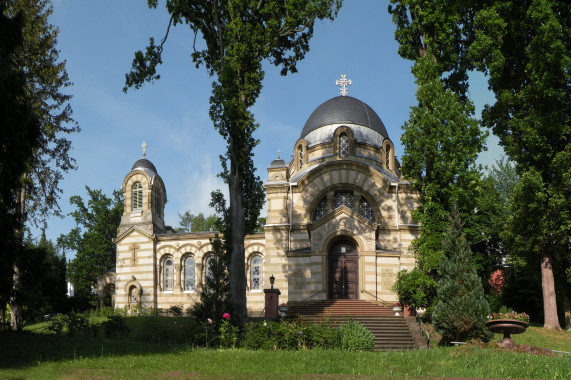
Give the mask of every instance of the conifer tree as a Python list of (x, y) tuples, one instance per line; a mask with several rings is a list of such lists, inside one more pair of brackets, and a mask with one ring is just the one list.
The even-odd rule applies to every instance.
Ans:
[(433, 311), (433, 324), (442, 336), (442, 344), (448, 344), (453, 341), (465, 341), (478, 338), (489, 339), (485, 324), (489, 310), (489, 306), (484, 295), (483, 287), (473, 265), (472, 254), (462, 230), (462, 225), (458, 211), (454, 209), (451, 215), (451, 221), (442, 243), (443, 247), (443, 252), (438, 271), (440, 277), (437, 288), (437, 297), (438, 301)]
[(208, 266), (205, 272), (204, 285), (200, 294), (200, 302), (196, 303), (189, 313), (203, 323), (207, 323), (208, 320), (212, 321), (215, 331), (218, 331), (224, 313), (229, 313), (231, 317), (235, 314), (232, 311), (232, 304), (230, 296), (230, 286), (226, 261), (224, 258), (225, 252), (222, 241), (217, 233), (211, 241), (213, 250), (212, 254), (208, 259)]

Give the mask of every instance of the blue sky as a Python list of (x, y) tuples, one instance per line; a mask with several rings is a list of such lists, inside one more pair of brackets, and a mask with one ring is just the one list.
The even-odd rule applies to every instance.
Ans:
[[(86, 198), (85, 185), (111, 194), (114, 189), (119, 189), (134, 162), (142, 156), (140, 145), (144, 141), (148, 144), (147, 158), (153, 162), (166, 185), (168, 202), (165, 211), (166, 224), (178, 226), (178, 214), (188, 210), (194, 213), (214, 213), (208, 207), (210, 191), (219, 188), (226, 191), (224, 184), (215, 176), (220, 170), (219, 155), (224, 152), (225, 143), (213, 128), (208, 114), (211, 80), (203, 67), (196, 69), (190, 58), (193, 34), (182, 26), (172, 29), (163, 54), (163, 65), (159, 68), (161, 79), (140, 89), (123, 94), (124, 76), (130, 69), (134, 52), (145, 48), (150, 36), (160, 41), (166, 29), (168, 17), (162, 0), (157, 10), (149, 10), (145, 0), (97, 1), (54, 0), (54, 13), (49, 21), (60, 29), (58, 44), (61, 58), (66, 60), (68, 74), (74, 85), (66, 90), (73, 95), (71, 105), (82, 132), (72, 136), (72, 155), (77, 160), (78, 170), (67, 174), (62, 184), (63, 195), (59, 203), (65, 215), (72, 211), (68, 198), (76, 194)], [(348, 95), (361, 99), (374, 109), (382, 119), (399, 156), (404, 152), (400, 140), (401, 128), (415, 102), (415, 84), (410, 69), (411, 63), (398, 56), (393, 24), (387, 10), (388, 2), (384, 0), (346, 0), (336, 20), (317, 23), (307, 58), (298, 65), (298, 73), (282, 77), (277, 69), (266, 63), (264, 87), (253, 111), (260, 126), (255, 135), (261, 142), (255, 151), (255, 163), (258, 175), (265, 181), (267, 177), (267, 168), (279, 148), (283, 159), (290, 160), (293, 146), (312, 111), (325, 101), (340, 94), (334, 82), (344, 73), (352, 82)], [(474, 74), (471, 81), (470, 95), (479, 113), (485, 103), (493, 100), (482, 75)], [(72, 218), (67, 216), (63, 219), (53, 218), (48, 221), (47, 238), (54, 240), (75, 226)], [(489, 151), (480, 156), (480, 163), (490, 165), (502, 154), (496, 139), (489, 140)]]

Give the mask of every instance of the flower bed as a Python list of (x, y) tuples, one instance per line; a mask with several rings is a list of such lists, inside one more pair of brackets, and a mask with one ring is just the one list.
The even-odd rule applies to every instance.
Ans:
[(518, 313), (513, 311), (509, 313), (494, 313), (491, 315), (487, 317), (488, 321), (495, 320), (508, 320), (508, 319), (520, 321), (527, 323), (529, 323), (530, 319), (529, 315), (525, 313)]

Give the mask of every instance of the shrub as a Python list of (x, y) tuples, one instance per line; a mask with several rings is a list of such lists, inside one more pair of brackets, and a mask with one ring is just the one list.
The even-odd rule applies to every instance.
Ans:
[(50, 320), (48, 326), (48, 330), (52, 331), (59, 335), (65, 331), (68, 335), (72, 336), (83, 335), (91, 335), (88, 333), (92, 330), (90, 327), (88, 319), (81, 315), (76, 313), (72, 313), (68, 315), (64, 315), (58, 314), (58, 316)]
[(417, 308), (424, 307), (428, 307), (433, 301), (436, 295), (436, 282), (431, 276), (418, 269), (414, 269), (411, 271), (403, 270), (398, 272), (396, 281), (392, 288), (398, 296), (400, 302)]
[(122, 335), (126, 335), (129, 330), (125, 322), (125, 317), (118, 315), (108, 315), (108, 320), (102, 323), (103, 332), (106, 338), (114, 338)]
[(320, 348), (325, 349), (330, 348), (334, 348), (337, 342), (338, 335), (338, 331), (330, 320), (326, 317), (316, 324), (309, 324), (307, 328), (307, 340), (309, 343), (310, 348)]
[(339, 328), (338, 337), (338, 343), (340, 350), (357, 351), (372, 350), (374, 346), (374, 335), (361, 323), (354, 320), (350, 320), (342, 323)]
[(224, 320), (221, 325), (219, 330), (220, 336), (220, 346), (223, 348), (235, 348), (239, 342), (239, 327), (232, 324), (227, 320)]
[(166, 309), (166, 312), (167, 316), (171, 315), (175, 317), (181, 317), (183, 313), (183, 306), (173, 305)]

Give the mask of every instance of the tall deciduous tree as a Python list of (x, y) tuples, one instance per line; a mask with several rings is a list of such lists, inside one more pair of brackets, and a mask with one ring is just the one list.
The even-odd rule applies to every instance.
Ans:
[(72, 196), (69, 201), (77, 209), (70, 214), (75, 220), (77, 226), (67, 234), (58, 237), (58, 245), (64, 249), (68, 249), (76, 252), (76, 256), (70, 263), (68, 267), (68, 276), (74, 286), (76, 297), (96, 302), (92, 289), (97, 285), (97, 277), (103, 274), (109, 269), (115, 266), (116, 260), (116, 245), (114, 240), (123, 210), (123, 203), (120, 191), (115, 190), (111, 198), (106, 196), (101, 190), (93, 190), (86, 186), (89, 197), (87, 205), (80, 196)]
[(438, 267), (441, 251), (442, 237), (447, 225), (447, 218), (453, 204), (457, 204), (459, 209), (465, 214), (472, 213), (480, 174), (475, 163), (477, 156), (484, 148), (485, 133), (480, 130), (478, 121), (473, 117), (475, 107), (467, 100), (462, 100), (461, 96), (444, 87), (437, 67), (431, 59), (419, 58), (413, 69), (418, 85), (417, 95), (418, 105), (413, 107), (409, 119), (403, 126), (404, 131), (401, 140), (405, 148), (405, 152), (402, 157), (402, 171), (404, 176), (411, 180), (412, 187), (420, 192), (420, 205), (412, 214), (422, 224), (420, 237), (413, 242), (412, 248), (417, 255), (419, 268), (427, 273), (435, 272)]
[[(6, 0), (7, 8), (2, 11), (10, 17), (20, 13), (23, 18), (23, 42), (15, 52), (15, 65), (25, 73), (27, 94), (32, 100), (32, 109), (40, 124), (39, 144), (33, 148), (32, 159), (28, 161), (26, 170), (21, 177), (21, 182), (18, 195), (19, 209), (22, 216), (17, 230), (22, 240), (25, 223), (30, 222), (36, 226), (45, 226), (46, 219), (51, 215), (62, 216), (58, 204), (61, 191), (59, 185), (64, 173), (75, 168), (75, 162), (69, 155), (71, 143), (64, 135), (80, 131), (72, 117), (72, 110), (69, 103), (71, 96), (61, 91), (70, 85), (64, 62), (59, 60), (59, 52), (56, 47), (58, 29), (49, 23), (48, 19), (52, 11), (51, 2), (47, 0)], [(21, 311), (20, 306), (14, 303), (11, 307), (13, 327), (17, 329)], [(15, 291), (19, 285), (19, 271), (16, 264), (14, 268), (13, 285)]]
[[(521, 1), (503, 0), (493, 2), (479, 11), (476, 17), (477, 38), (470, 51), (479, 68), (489, 76), (489, 88), (495, 93), (496, 102), (484, 110), (483, 119), (486, 125), (494, 130), (509, 157), (516, 163), (516, 169), (522, 178), (515, 189), (508, 226), (502, 235), (512, 252), (536, 263), (541, 269), (545, 320), (543, 325), (547, 329), (560, 329), (557, 312), (554, 276), (559, 272), (563, 273), (566, 268), (553, 268), (556, 262), (569, 262), (571, 225), (571, 5), (561, 1), (531, 0)], [(560, 285), (570, 287), (563, 280)]]
[(12, 284), (13, 273), (16, 256), (21, 247), (20, 231), (22, 217), (18, 204), (18, 192), (21, 186), (21, 176), (25, 171), (34, 151), (39, 144), (40, 124), (32, 108), (32, 102), (26, 90), (26, 79), (24, 69), (17, 64), (17, 52), (23, 41), (22, 33), (24, 22), (23, 14), (11, 17), (6, 14), (6, 1), (0, 1), (0, 57), (0, 329), (5, 325), (5, 310), (11, 291), (16, 292), (20, 289), (13, 289)]
[[(281, 68), (282, 75), (297, 71), (296, 65), (308, 52), (315, 19), (334, 19), (343, 0), (206, 0), (190, 1), (167, 0), (166, 7), (171, 16), (166, 34), (159, 45), (155, 45), (153, 37), (144, 53), (140, 51), (135, 54), (132, 71), (126, 75), (126, 87), (138, 88), (146, 81), (151, 81), (159, 78), (155, 68), (162, 63), (162, 53), (171, 25), (186, 24), (197, 35), (204, 39), (206, 47), (202, 50), (194, 50), (191, 57), (197, 66), (204, 65), (210, 75), (215, 77), (210, 104), (210, 116), (216, 129), (227, 142), (227, 153), (221, 158), (223, 169), (222, 176), (228, 185), (230, 198), (229, 211), (231, 227), (223, 238), (231, 244), (230, 280), (233, 305), (239, 321), (247, 319), (244, 239), (246, 234), (255, 231), (257, 221), (264, 198), (262, 183), (255, 174), (252, 160), (253, 148), (259, 143), (252, 135), (258, 125), (250, 111), (261, 91), (264, 74), (261, 63), (266, 60)], [(157, 8), (158, 0), (148, 0), (150, 8)]]

